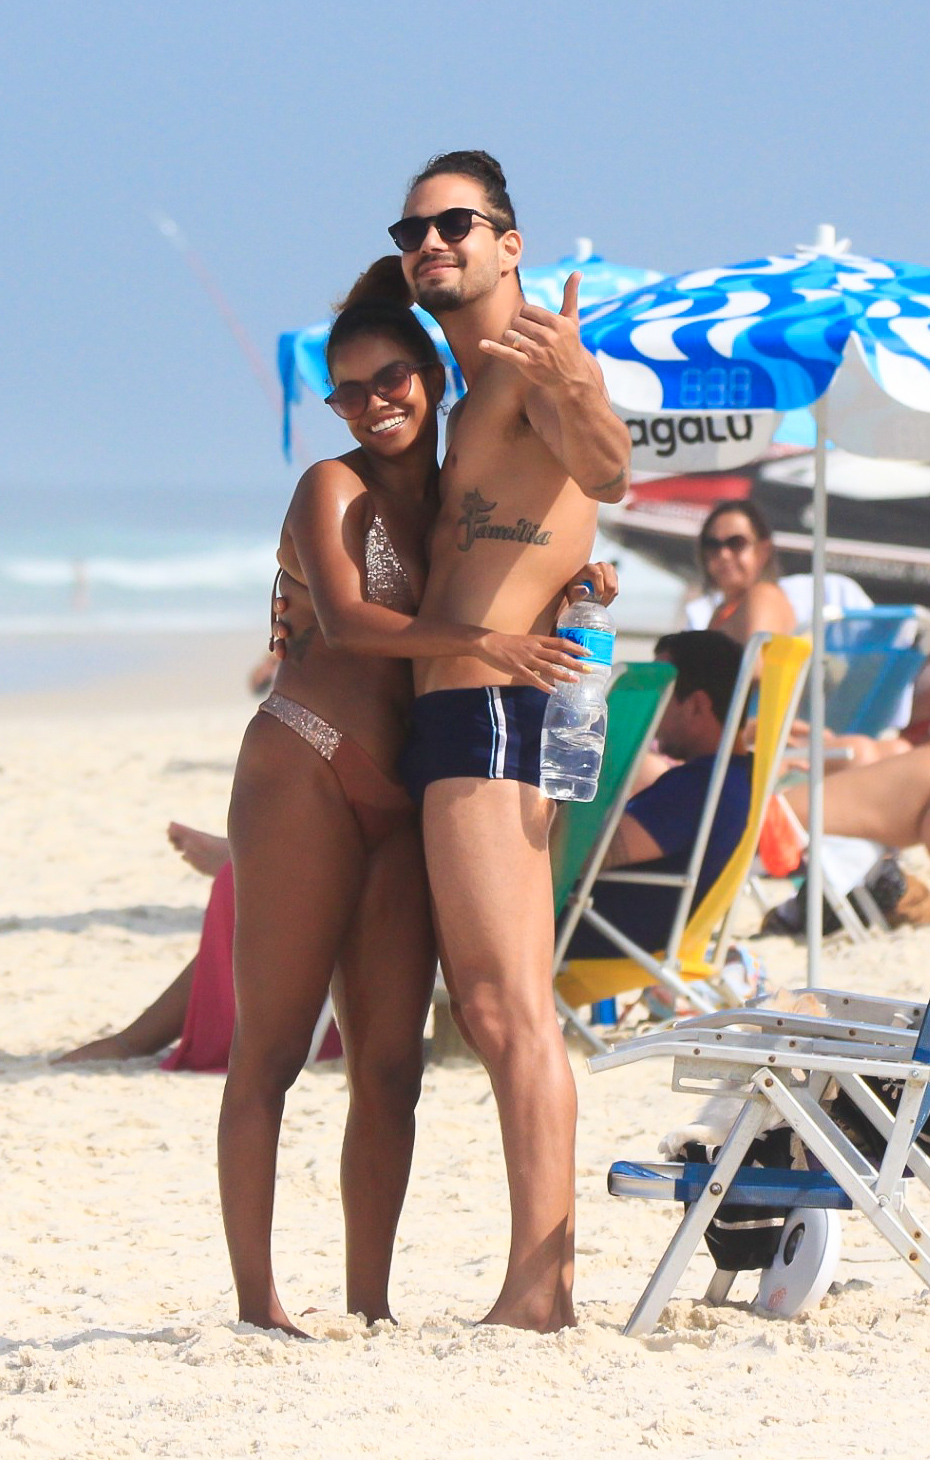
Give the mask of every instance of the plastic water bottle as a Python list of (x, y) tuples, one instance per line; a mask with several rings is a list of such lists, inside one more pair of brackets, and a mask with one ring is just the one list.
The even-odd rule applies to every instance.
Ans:
[(589, 801), (595, 797), (605, 742), (607, 717), (606, 688), (610, 673), (615, 632), (610, 615), (594, 596), (592, 584), (584, 583), (589, 594), (567, 607), (559, 617), (555, 634), (589, 649), (590, 655), (582, 660), (590, 672), (580, 673), (576, 682), (558, 681), (546, 707), (541, 740), (540, 789), (549, 799)]

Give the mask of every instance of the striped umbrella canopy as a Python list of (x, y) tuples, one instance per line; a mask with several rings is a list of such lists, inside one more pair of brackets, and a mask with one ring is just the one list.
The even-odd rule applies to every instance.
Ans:
[(809, 406), (830, 392), (830, 434), (835, 443), (861, 455), (927, 458), (930, 446), (930, 267), (855, 257), (827, 238), (827, 244), (729, 267), (706, 269), (681, 275), (584, 312), (581, 335), (601, 363), (612, 399), (624, 409), (655, 413), (786, 411)]
[[(741, 422), (756, 412), (778, 413), (811, 406), (816, 423), (816, 461), (814, 503), (814, 648), (811, 673), (811, 838), (808, 897), (809, 979), (816, 983), (819, 961), (822, 892), (819, 851), (822, 832), (823, 722), (823, 591), (826, 514), (827, 439), (859, 455), (930, 460), (930, 267), (854, 256), (829, 227), (820, 228), (816, 245), (731, 266), (704, 269), (666, 279), (617, 301), (582, 311), (582, 339), (600, 362), (615, 410), (647, 431), (657, 418), (677, 420), (676, 470), (701, 469), (689, 462), (690, 438), (700, 436), (707, 419)], [(729, 441), (731, 465), (759, 454), (757, 440)]]
[[(600, 303), (659, 280), (662, 276), (654, 270), (610, 263), (594, 252), (590, 239), (577, 239), (574, 254), (562, 257), (554, 265), (521, 267), (521, 281), (527, 301), (557, 311), (561, 308), (564, 283), (575, 269), (583, 274), (578, 299), (582, 306)], [(315, 394), (325, 397), (331, 390), (325, 359), (325, 346), (332, 323), (331, 318), (298, 331), (281, 334), (278, 343), (278, 366), (283, 389), (283, 442), (285, 454), (289, 460), (291, 441), (291, 408), (299, 401), (302, 385), (307, 385)], [(440, 327), (433, 318), (415, 306), (414, 311), (437, 346), (447, 377), (446, 404), (451, 405), (464, 394), (464, 382)]]

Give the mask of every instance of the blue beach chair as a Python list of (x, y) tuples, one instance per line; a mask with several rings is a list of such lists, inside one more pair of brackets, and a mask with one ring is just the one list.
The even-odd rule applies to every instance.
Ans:
[[(873, 738), (908, 719), (909, 693), (930, 649), (930, 612), (917, 605), (828, 605), (825, 610), (826, 690), (825, 723), (835, 734), (862, 734)], [(822, 849), (824, 895), (846, 934), (856, 943), (869, 938), (869, 928), (888, 932), (888, 924), (871, 894), (864, 878), (888, 851), (880, 845), (850, 838), (834, 839), (825, 837)], [(860, 879), (850, 888), (842, 858), (857, 858), (861, 868)], [(758, 874), (750, 879), (750, 888), (765, 913), (770, 908)], [(797, 711), (801, 720), (810, 717), (806, 690)], [(806, 833), (798, 826), (798, 841), (806, 847)], [(807, 574), (781, 582), (807, 582)], [(846, 581), (839, 575), (831, 575), (838, 582)], [(827, 756), (844, 754), (828, 750)], [(794, 755), (802, 749), (795, 744)]]
[(930, 615), (920, 606), (878, 605), (866, 608), (826, 610), (825, 639), (827, 666), (825, 720), (828, 728), (839, 734), (859, 734), (876, 737), (893, 725), (904, 694), (911, 687), (927, 656), (927, 632)]

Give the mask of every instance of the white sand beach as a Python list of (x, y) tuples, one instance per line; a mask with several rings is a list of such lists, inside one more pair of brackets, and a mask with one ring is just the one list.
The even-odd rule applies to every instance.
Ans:
[[(4, 869), (0, 893), (0, 977), (4, 1014), (0, 1075), (0, 1147), (3, 1153), (0, 1307), (0, 1455), (106, 1460), (116, 1457), (356, 1456), (417, 1457), (654, 1453), (675, 1460), (924, 1454), (930, 1412), (921, 1373), (930, 1350), (928, 1296), (861, 1219), (847, 1216), (838, 1279), (817, 1313), (787, 1322), (753, 1312), (754, 1277), (741, 1278), (736, 1304), (715, 1310), (694, 1305), (712, 1268), (703, 1254), (654, 1336), (627, 1340), (621, 1327), (680, 1214), (659, 1204), (614, 1201), (606, 1193), (606, 1169), (617, 1155), (652, 1157), (663, 1131), (687, 1120), (688, 1100), (670, 1092), (665, 1064), (589, 1076), (580, 1049), (572, 1052), (579, 1087), (577, 1329), (545, 1337), (474, 1325), (497, 1293), (507, 1252), (508, 1208), (495, 1111), (483, 1070), (460, 1062), (428, 1067), (413, 1174), (397, 1246), (392, 1296), (400, 1326), (367, 1328), (343, 1312), (338, 1159), (347, 1092), (340, 1066), (305, 1071), (289, 1099), (280, 1158), (275, 1245), (280, 1290), (291, 1313), (316, 1304), (308, 1342), (237, 1325), (216, 1191), (214, 1139), (222, 1078), (160, 1072), (156, 1061), (51, 1068), (48, 1055), (123, 1024), (180, 969), (194, 951), (209, 884), (181, 863), (164, 836), (170, 818), (221, 830), (239, 738), (253, 708), (240, 684), (250, 661), (229, 642), (200, 668), (185, 654), (153, 665), (151, 674), (72, 695), (0, 696)], [(832, 985), (925, 996), (930, 930), (905, 930), (855, 949), (831, 945), (824, 970)], [(775, 982), (801, 982), (804, 957), (792, 944), (769, 939), (758, 947)]]

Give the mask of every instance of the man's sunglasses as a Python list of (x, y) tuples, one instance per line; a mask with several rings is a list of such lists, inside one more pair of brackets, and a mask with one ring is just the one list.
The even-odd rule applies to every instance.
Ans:
[(369, 381), (346, 381), (337, 386), (324, 400), (345, 421), (356, 419), (363, 416), (372, 394), (387, 402), (399, 402), (409, 395), (415, 371), (429, 369), (429, 363), (413, 364), (400, 360), (384, 365)]
[(421, 248), (430, 229), (434, 224), (441, 239), (447, 243), (459, 243), (468, 235), (476, 217), (487, 221), (495, 231), (501, 233), (506, 231), (506, 226), (477, 209), (464, 207), (451, 207), (436, 215), (423, 216), (413, 215), (403, 218), (389, 227), (388, 231), (396, 246), (403, 252), (415, 251)]
[(701, 538), (701, 550), (706, 556), (716, 555), (726, 550), (735, 555), (743, 552), (754, 544), (752, 540), (741, 534), (735, 534), (724, 538), (720, 538), (710, 535)]

